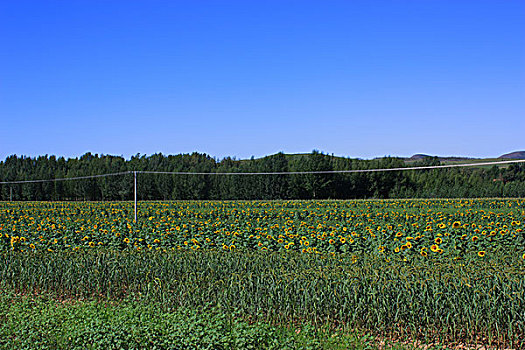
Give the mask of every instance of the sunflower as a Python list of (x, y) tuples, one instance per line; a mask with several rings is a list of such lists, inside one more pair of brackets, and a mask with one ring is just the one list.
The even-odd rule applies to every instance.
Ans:
[(484, 251), (479, 251), (477, 254), (478, 256), (483, 257), (485, 256), (486, 252)]
[(421, 249), (420, 254), (421, 256), (426, 257), (428, 255), (426, 251), (422, 250)]
[(95, 243), (91, 241), (90, 243), (89, 241), (89, 246), (93, 248), (94, 246), (95, 248)]
[(441, 244), (443, 240), (439, 237), (436, 237), (438, 238), (434, 238), (436, 239), (434, 240), (436, 244)]
[(455, 221), (452, 225), (453, 228), (458, 228), (462, 225), (461, 224), (459, 221)]
[(479, 238), (478, 236), (474, 236), (471, 238), (472, 242), (476, 242)]
[(439, 246), (435, 244), (430, 247), (431, 251), (436, 252), (438, 252), (439, 248)]

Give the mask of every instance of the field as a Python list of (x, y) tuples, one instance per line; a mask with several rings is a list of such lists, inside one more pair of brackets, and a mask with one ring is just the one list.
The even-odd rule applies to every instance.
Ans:
[[(247, 325), (269, 325), (283, 329), (325, 329), (331, 334), (366, 334), (376, 340), (454, 346), (480, 344), (518, 349), (525, 347), (525, 200), (519, 199), (347, 201), (224, 201), (140, 202), (138, 223), (133, 222), (133, 204), (128, 202), (0, 202), (0, 287), (17, 306), (28, 296), (35, 298), (43, 295), (61, 303), (96, 300), (100, 302), (152, 305), (162, 313), (189, 310), (223, 314)], [(13, 344), (24, 340), (15, 336), (11, 338)], [(259, 339), (262, 343), (261, 348), (271, 347)]]

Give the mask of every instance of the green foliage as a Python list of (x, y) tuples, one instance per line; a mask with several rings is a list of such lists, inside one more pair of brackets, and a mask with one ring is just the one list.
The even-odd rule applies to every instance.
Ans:
[[(84, 349), (231, 349), (276, 349), (280, 350), (305, 349), (317, 350), (322, 349), (377, 349), (375, 338), (368, 336), (360, 336), (353, 332), (334, 331), (328, 328), (316, 329), (308, 325), (289, 327), (278, 327), (259, 322), (247, 322), (237, 313), (226, 313), (216, 308), (186, 308), (166, 309), (155, 303), (135, 302), (130, 300), (116, 301), (57, 300), (44, 296), (23, 296), (3, 293), (0, 297), (0, 349), (10, 350), (37, 349), (61, 349), (65, 350)], [(387, 349), (405, 349), (400, 345), (383, 347)]]
[[(415, 171), (395, 171), (372, 173), (330, 174), (224, 176), (139, 174), (139, 199), (145, 200), (230, 199), (326, 199), (438, 197), (525, 197), (525, 165), (513, 164), (505, 168), (488, 167)], [(284, 172), (338, 170), (356, 170), (413, 166), (440, 165), (439, 159), (430, 157), (408, 164), (401, 158), (388, 157), (371, 160), (364, 160), (335, 157), (314, 150), (311, 154), (287, 155), (280, 153), (259, 159), (238, 160), (228, 157), (219, 161), (205, 154), (196, 153), (165, 156), (159, 153), (149, 156), (137, 155), (128, 160), (121, 157), (87, 153), (79, 158), (68, 159), (44, 156), (35, 158), (11, 156), (0, 164), (0, 180), (5, 181), (62, 178), (99, 174), (123, 172), (133, 170), (217, 173), (232, 172)], [(13, 200), (129, 200), (133, 198), (132, 175), (118, 176), (71, 181), (14, 185), (0, 185), (0, 200), (9, 200), (12, 192)]]
[(4, 296), (2, 300), (2, 312), (5, 316), (0, 328), (0, 348), (7, 349), (280, 349), (276, 328), (260, 323), (248, 324), (225, 314), (212, 310), (177, 309), (172, 311), (160, 310), (154, 304), (123, 302), (118, 304), (106, 302), (78, 302), (74, 300), (67, 300), (61, 303), (41, 298), (8, 298)]
[(26, 294), (43, 293), (53, 295), (58, 299), (102, 298), (107, 300), (126, 299), (158, 304), (158, 313), (166, 312), (175, 308), (198, 309), (211, 305), (227, 313), (234, 311), (246, 318), (272, 324), (308, 323), (319, 326), (326, 324), (369, 330), (380, 336), (416, 339), (426, 342), (452, 343), (457, 342), (525, 345), (525, 310), (523, 306), (525, 299), (525, 262), (515, 257), (499, 256), (488, 260), (466, 261), (431, 259), (413, 261), (389, 260), (364, 255), (357, 261), (343, 255), (333, 257), (299, 254), (228, 252), (131, 252), (123, 253), (94, 251), (78, 253), (28, 254), (12, 253), (2, 254), (0, 264), (0, 289)]

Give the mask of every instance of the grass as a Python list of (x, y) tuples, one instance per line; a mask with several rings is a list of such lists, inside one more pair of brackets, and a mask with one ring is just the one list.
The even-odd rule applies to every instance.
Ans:
[(109, 301), (128, 300), (136, 305), (156, 305), (153, 309), (161, 314), (175, 310), (200, 310), (208, 306), (227, 315), (235, 312), (248, 322), (294, 327), (306, 324), (318, 329), (360, 329), (384, 339), (415, 339), (423, 343), (457, 344), (466, 343), (522, 347), (525, 333), (524, 289), (525, 285), (525, 262), (514, 257), (501, 256), (485, 260), (464, 261), (428, 259), (405, 261), (362, 256), (356, 261), (350, 256), (325, 257), (295, 253), (177, 251), (173, 252), (99, 252), (62, 252), (35, 254), (7, 253), (0, 255), (0, 289), (21, 294), (41, 294), (50, 295), (59, 300), (99, 299)]
[[(274, 326), (260, 322), (248, 322), (236, 313), (228, 313), (212, 308), (191, 309), (187, 308), (168, 309), (159, 312), (159, 305), (154, 303), (138, 303), (127, 300), (117, 302), (90, 300), (57, 300), (45, 295), (35, 296), (26, 296), (3, 294), (0, 298), (0, 349), (181, 349), (364, 349), (374, 349), (379, 347), (375, 339), (369, 336), (359, 335), (355, 332), (334, 331), (327, 328), (316, 329), (307, 325), (290, 327)], [(407, 349), (402, 345), (383, 345), (382, 349)]]

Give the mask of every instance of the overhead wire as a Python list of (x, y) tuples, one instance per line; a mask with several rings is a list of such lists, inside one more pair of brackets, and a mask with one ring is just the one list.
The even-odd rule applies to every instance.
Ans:
[(137, 174), (155, 174), (178, 175), (240, 175), (244, 176), (249, 175), (296, 175), (319, 174), (334, 174), (355, 173), (378, 172), (413, 170), (422, 170), (446, 168), (464, 167), (481, 166), (520, 163), (525, 162), (525, 158), (520, 160), (513, 160), (490, 162), (467, 163), (459, 164), (452, 164), (428, 166), (408, 167), (385, 168), (371, 169), (332, 170), (306, 171), (278, 172), (188, 172), (174, 171), (176, 172), (164, 171), (133, 170), (122, 172), (101, 174), (72, 177), (48, 179), (25, 180), (9, 181), (0, 181), (0, 184), (42, 183), (46, 182), (65, 181), (116, 176), (136, 173)]
[(503, 164), (525, 162), (525, 158), (524, 160), (501, 161), (495, 162), (486, 162), (463, 164), (454, 164), (434, 166), (406, 167), (372, 169), (333, 170), (309, 171), (279, 172), (218, 172), (214, 173), (206, 172), (177, 172), (155, 171), (137, 171), (137, 173), (158, 174), (189, 175), (290, 175), (313, 174), (351, 173), (375, 172), (392, 171), (414, 170), (425, 169), (448, 168), (458, 167), (479, 166), (498, 164)]
[(114, 176), (123, 175), (131, 173), (134, 173), (131, 171), (127, 171), (125, 172), (111, 173), (94, 175), (90, 175), (74, 177), (61, 178), (47, 179), (27, 180), (7, 181), (0, 181), (0, 184), (12, 184), (33, 183), (39, 183), (48, 182), (63, 181), (78, 180), (83, 179), (98, 178), (110, 176)]

